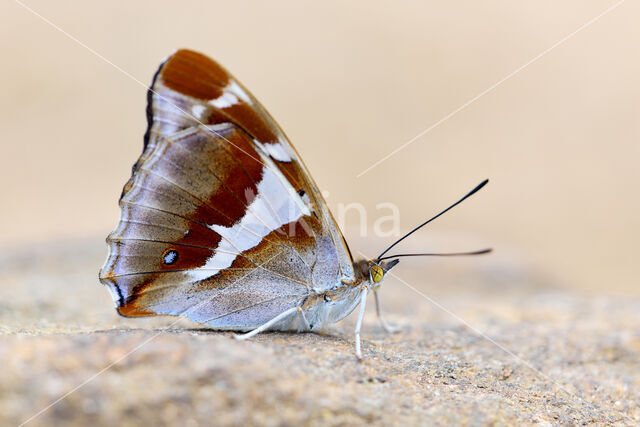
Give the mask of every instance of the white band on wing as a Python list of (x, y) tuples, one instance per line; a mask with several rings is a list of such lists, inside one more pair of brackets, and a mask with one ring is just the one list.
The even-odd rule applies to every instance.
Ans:
[(287, 180), (281, 180), (271, 168), (265, 166), (261, 180), (257, 186), (258, 193), (248, 206), (244, 216), (230, 227), (212, 224), (208, 227), (223, 237), (216, 251), (206, 262), (204, 266), (187, 271), (188, 275), (195, 281), (203, 280), (219, 273), (212, 274), (212, 271), (225, 269), (230, 267), (239, 253), (246, 251), (258, 245), (268, 234), (284, 225), (297, 220), (304, 215), (309, 215), (308, 209), (299, 203), (299, 198)]

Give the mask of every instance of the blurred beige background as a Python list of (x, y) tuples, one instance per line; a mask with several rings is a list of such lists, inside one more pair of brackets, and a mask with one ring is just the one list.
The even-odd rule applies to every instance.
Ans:
[[(486, 189), (410, 241), (405, 248), (431, 250), (464, 250), (493, 245), (497, 252), (482, 263), (523, 266), (557, 284), (591, 292), (639, 293), (640, 196), (637, 185), (640, 177), (640, 41), (640, 3), (628, 1), (573, 36), (359, 179), (362, 171), (614, 5), (615, 1), (509, 1), (373, 2), (369, 1), (171, 2), (86, 2), (29, 0), (30, 7), (147, 85), (161, 60), (178, 47), (189, 47), (210, 55), (227, 67), (257, 96), (287, 132), (335, 209), (339, 203), (361, 202), (368, 208), (370, 227), (377, 217), (376, 203), (391, 202), (399, 207), (404, 231), (448, 205), (487, 176), (492, 181)], [(10, 251), (77, 239), (103, 239), (118, 221), (117, 198), (140, 151), (145, 127), (145, 88), (11, 0), (0, 3), (0, 90), (2, 199), (0, 245)], [(344, 228), (353, 251), (379, 252), (387, 241), (359, 239), (355, 215)]]

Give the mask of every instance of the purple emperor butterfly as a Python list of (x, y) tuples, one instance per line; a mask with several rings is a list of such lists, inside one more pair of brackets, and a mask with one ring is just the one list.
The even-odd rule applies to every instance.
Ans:
[(109, 288), (119, 314), (128, 317), (163, 315), (183, 316), (214, 329), (250, 332), (236, 337), (247, 338), (263, 331), (316, 331), (345, 317), (361, 304), (356, 330), (356, 356), (362, 358), (359, 333), (368, 293), (379, 288), (388, 272), (403, 255), (384, 257), (354, 262), (347, 245), (316, 185), (299, 156), (280, 128), (255, 98), (228, 72), (208, 57), (190, 50), (179, 50), (159, 66), (148, 94), (147, 116), (148, 127), (144, 137), (144, 149), (120, 198), (121, 218), (116, 228), (108, 237), (109, 255), (99, 274), (101, 282)]

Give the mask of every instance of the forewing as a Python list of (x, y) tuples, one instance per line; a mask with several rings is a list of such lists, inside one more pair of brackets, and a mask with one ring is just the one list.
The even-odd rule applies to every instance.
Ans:
[(148, 121), (149, 125), (144, 144), (152, 146), (165, 136), (198, 124), (232, 123), (245, 131), (267, 155), (269, 160), (298, 191), (302, 190), (308, 198), (309, 205), (322, 224), (321, 235), (329, 238), (335, 248), (339, 266), (341, 280), (348, 282), (356, 280), (352, 258), (347, 245), (317, 186), (297, 152), (281, 129), (266, 110), (246, 88), (232, 75), (213, 60), (197, 52), (182, 49), (170, 56), (160, 68), (154, 79), (153, 90), (149, 92)]

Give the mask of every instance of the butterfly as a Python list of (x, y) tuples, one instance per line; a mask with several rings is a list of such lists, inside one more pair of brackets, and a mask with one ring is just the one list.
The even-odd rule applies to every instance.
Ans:
[[(399, 240), (376, 259), (354, 261), (346, 242), (318, 188), (298, 154), (281, 129), (251, 93), (225, 69), (203, 54), (183, 49), (172, 54), (159, 66), (147, 95), (147, 122), (143, 152), (132, 168), (132, 175), (120, 195), (120, 222), (107, 238), (109, 252), (98, 278), (110, 291), (118, 313), (127, 317), (162, 315), (182, 316), (213, 329), (246, 332), (236, 337), (244, 339), (263, 331), (316, 331), (347, 316), (360, 304), (360, 310), (355, 333), (356, 356), (361, 360), (360, 332), (367, 295), (373, 291), (379, 308), (377, 291), (400, 256), (419, 255), (411, 254), (383, 257)], [(381, 316), (382, 326), (390, 329)]]

